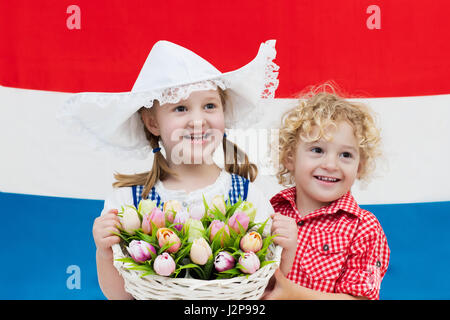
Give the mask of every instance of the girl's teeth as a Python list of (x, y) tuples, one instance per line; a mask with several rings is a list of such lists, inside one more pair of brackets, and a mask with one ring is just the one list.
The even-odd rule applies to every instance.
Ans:
[(208, 135), (209, 134), (204, 134), (206, 135), (190, 135), (184, 136), (182, 137), (186, 139), (197, 140), (206, 139)]

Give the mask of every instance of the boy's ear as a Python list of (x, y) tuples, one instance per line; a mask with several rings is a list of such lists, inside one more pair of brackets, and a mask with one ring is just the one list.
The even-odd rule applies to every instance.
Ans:
[(357, 172), (356, 178), (359, 180), (361, 178), (361, 174), (365, 165), (365, 161), (364, 160), (360, 158), (358, 167)]
[(145, 108), (141, 113), (141, 117), (143, 122), (146, 127), (153, 135), (158, 136), (160, 135), (160, 131), (154, 112), (154, 107), (150, 108)]
[(284, 167), (291, 172), (294, 172), (295, 170), (295, 158), (293, 152), (293, 150), (289, 150), (287, 153), (285, 158), (282, 163), (283, 163)]

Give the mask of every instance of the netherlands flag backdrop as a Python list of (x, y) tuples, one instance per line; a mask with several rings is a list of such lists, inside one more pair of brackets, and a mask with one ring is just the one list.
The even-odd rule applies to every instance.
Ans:
[[(33, 1), (0, 1), (0, 209), (3, 239), (0, 269), (0, 299), (104, 299), (97, 283), (92, 225), (103, 206), (103, 200), (110, 191), (114, 172), (141, 172), (150, 168), (152, 157), (142, 161), (116, 159), (105, 151), (93, 151), (79, 137), (71, 136), (56, 121), (56, 111), (71, 93), (85, 91), (109, 92), (130, 90), (149, 51), (157, 40), (168, 40), (189, 48), (212, 63), (223, 72), (237, 68), (254, 58), (260, 42), (275, 38), (280, 84), (274, 101), (264, 103), (259, 112), (265, 113), (263, 122), (255, 125), (270, 128), (284, 111), (292, 105), (295, 95), (309, 86), (332, 80), (351, 96), (368, 103), (376, 112), (382, 132), (384, 157), (380, 160), (376, 177), (366, 186), (354, 185), (353, 192), (358, 202), (377, 216), (386, 234), (392, 252), (390, 266), (381, 287), (381, 299), (450, 299), (450, 277), (447, 270), (450, 260), (450, 47), (449, 3), (445, 1), (378, 0), (318, 1), (193, 1), (170, 0), (164, 1), (53, 1), (49, 0)], [(269, 197), (281, 189), (272, 174), (261, 174), (256, 181)]]

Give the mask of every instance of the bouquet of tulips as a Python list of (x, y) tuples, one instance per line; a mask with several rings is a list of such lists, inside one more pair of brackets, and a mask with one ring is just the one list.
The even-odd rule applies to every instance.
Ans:
[(272, 242), (274, 236), (264, 236), (264, 229), (268, 220), (258, 224), (254, 222), (256, 210), (251, 202), (240, 200), (233, 205), (225, 201), (223, 196), (215, 196), (209, 205), (203, 198), (203, 206), (184, 208), (177, 200), (166, 201), (161, 209), (153, 200), (141, 200), (137, 209), (133, 206), (124, 206), (119, 214), (121, 221), (120, 233), (116, 234), (123, 240), (122, 244), (130, 256), (116, 260), (128, 263), (127, 268), (131, 270), (138, 270), (142, 271), (141, 277), (148, 275), (160, 275), (174, 278), (186, 276), (204, 280), (229, 278), (248, 275), (273, 262), (265, 260), (268, 248)]

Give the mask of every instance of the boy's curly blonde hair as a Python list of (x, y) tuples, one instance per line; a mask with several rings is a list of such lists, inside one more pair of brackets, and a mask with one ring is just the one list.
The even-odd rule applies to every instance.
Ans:
[[(279, 183), (286, 186), (294, 184), (293, 177), (284, 165), (285, 161), (290, 154), (295, 152), (299, 139), (305, 142), (313, 142), (323, 138), (327, 140), (331, 138), (326, 135), (326, 128), (330, 126), (336, 126), (339, 121), (346, 121), (353, 127), (355, 136), (359, 143), (360, 161), (358, 178), (367, 181), (370, 174), (375, 168), (375, 158), (381, 154), (380, 150), (380, 132), (376, 125), (370, 109), (364, 104), (346, 100), (334, 93), (324, 92), (315, 93), (317, 92), (312, 92), (305, 98), (300, 99), (298, 105), (283, 115), (282, 124), (279, 134), (279, 168), (277, 175)], [(317, 126), (320, 129), (316, 135), (312, 136), (313, 129)]]

